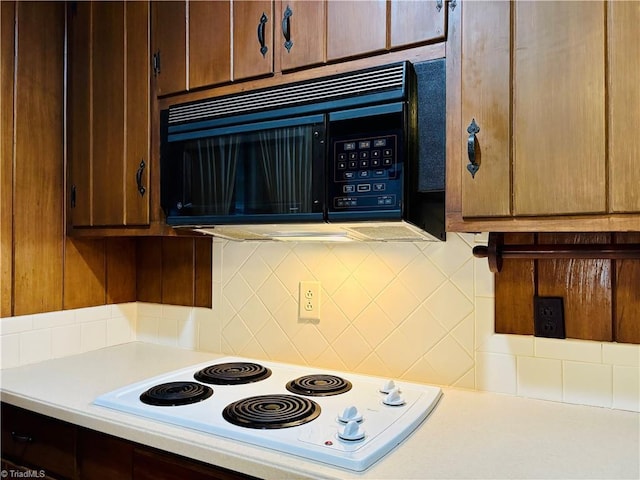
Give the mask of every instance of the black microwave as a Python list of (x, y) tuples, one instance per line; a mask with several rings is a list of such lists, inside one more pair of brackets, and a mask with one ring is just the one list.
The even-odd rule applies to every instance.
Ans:
[(270, 88), (172, 106), (161, 112), (161, 201), (169, 226), (196, 229), (224, 237), (246, 239), (285, 238), (290, 231), (315, 236), (321, 228), (339, 229), (361, 239), (408, 240), (422, 237), (444, 240), (444, 232), (444, 59), (414, 65), (404, 62)]

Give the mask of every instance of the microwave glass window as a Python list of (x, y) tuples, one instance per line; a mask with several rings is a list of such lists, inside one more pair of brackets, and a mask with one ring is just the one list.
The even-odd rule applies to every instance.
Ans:
[(183, 191), (188, 198), (183, 198), (183, 205), (198, 215), (219, 215), (294, 214), (312, 212), (312, 184), (313, 134), (311, 125), (305, 125), (244, 133), (224, 135), (187, 141), (183, 146)]

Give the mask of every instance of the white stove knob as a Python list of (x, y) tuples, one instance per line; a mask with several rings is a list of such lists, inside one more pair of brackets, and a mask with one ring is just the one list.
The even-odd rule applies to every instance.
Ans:
[(383, 393), (387, 394), (396, 387), (394, 380), (386, 380), (380, 389), (380, 392)]
[(350, 421), (361, 422), (363, 418), (355, 406), (347, 406), (343, 411), (338, 417), (338, 420), (343, 423), (347, 423)]
[(392, 406), (399, 406), (404, 404), (405, 402), (404, 398), (400, 394), (399, 388), (394, 388), (389, 392), (383, 400), (384, 404)]
[(364, 439), (365, 433), (358, 422), (352, 420), (347, 423), (344, 428), (339, 430), (338, 434), (339, 438), (344, 440), (351, 441), (358, 441)]

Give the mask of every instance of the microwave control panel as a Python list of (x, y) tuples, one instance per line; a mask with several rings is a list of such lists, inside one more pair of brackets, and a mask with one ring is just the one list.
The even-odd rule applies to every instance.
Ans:
[(400, 156), (398, 135), (393, 134), (362, 138), (343, 139), (332, 141), (331, 181), (329, 191), (330, 196), (329, 207), (331, 211), (392, 210), (399, 209), (402, 201), (402, 160)]

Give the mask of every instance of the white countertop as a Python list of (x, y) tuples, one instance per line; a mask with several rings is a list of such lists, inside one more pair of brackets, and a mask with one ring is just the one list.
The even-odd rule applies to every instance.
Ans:
[(363, 473), (353, 472), (250, 445), (136, 417), (92, 405), (92, 401), (101, 394), (154, 375), (217, 358), (221, 355), (183, 350), (157, 345), (134, 342), (82, 354), (0, 371), (0, 384), (2, 401), (82, 426), (234, 470), (267, 479), (304, 478), (348, 479), (407, 479), (478, 478), (486, 479), (547, 478), (640, 479), (640, 417), (639, 413), (542, 401), (510, 396), (445, 388), (440, 403), (422, 426), (390, 454)]

